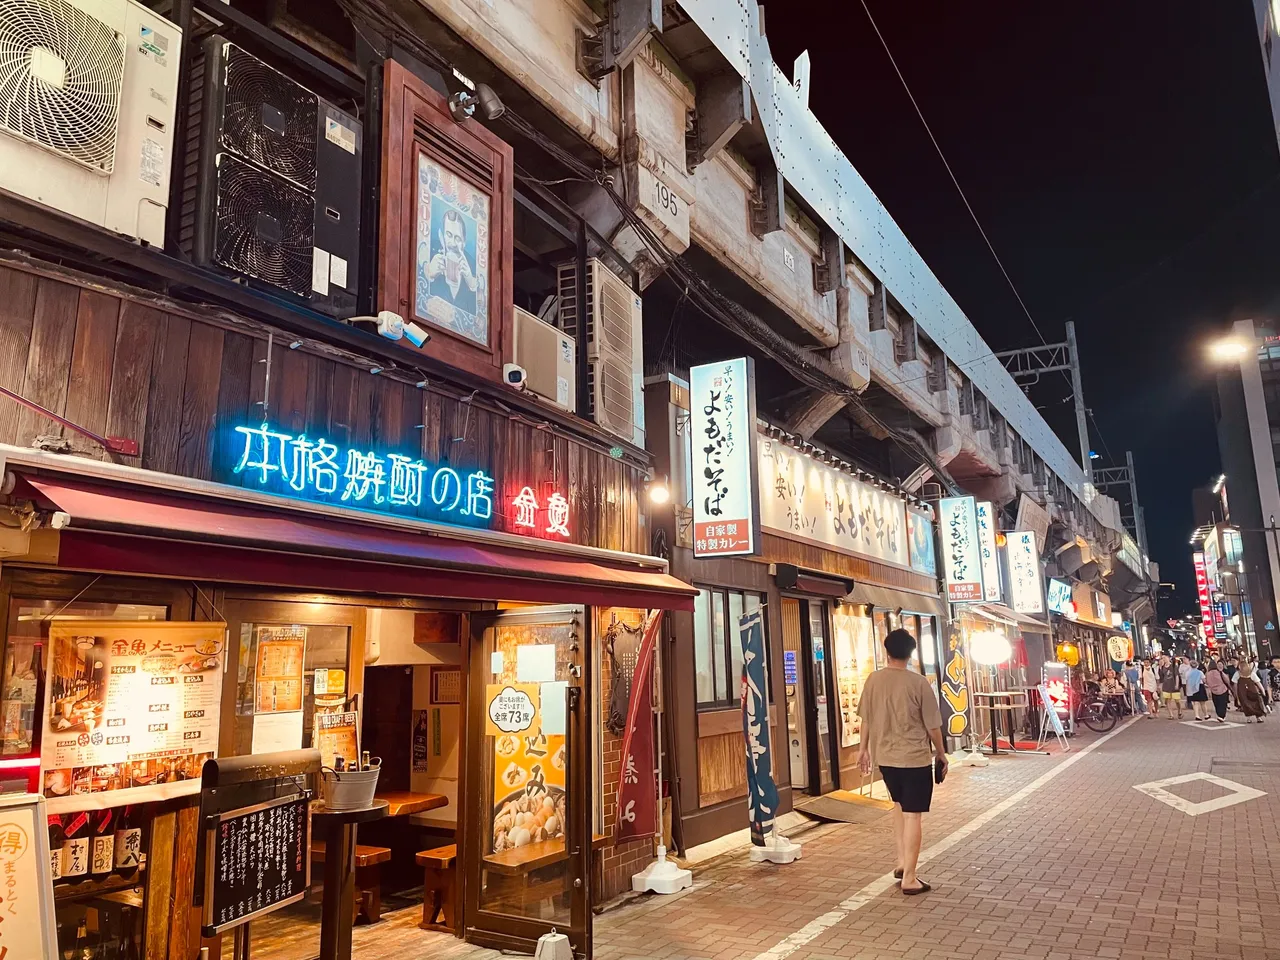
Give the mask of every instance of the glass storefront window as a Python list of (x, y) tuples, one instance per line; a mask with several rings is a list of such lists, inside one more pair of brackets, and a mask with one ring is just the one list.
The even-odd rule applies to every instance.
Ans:
[[(737, 705), (740, 697), (740, 682), (743, 659), (736, 627), (743, 615), (761, 610), (762, 598), (756, 594), (712, 588), (700, 588), (695, 600), (694, 623), (694, 650), (697, 703), (699, 708), (729, 707)], [(768, 650), (768, 634), (766, 626), (765, 641)]]
[(3, 735), (0, 744), (0, 756), (30, 755), (36, 748), (37, 717), (40, 711), (45, 653), (50, 625), (53, 620), (166, 620), (169, 613), (166, 606), (126, 603), (79, 602), (68, 603), (60, 600), (33, 600), (14, 597), (11, 601), (2, 680), (0, 684), (0, 717), (3, 723)]

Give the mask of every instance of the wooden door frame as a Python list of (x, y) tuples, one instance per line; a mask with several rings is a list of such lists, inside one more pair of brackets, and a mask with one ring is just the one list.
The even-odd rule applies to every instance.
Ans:
[[(363, 692), (364, 657), (367, 637), (367, 612), (364, 606), (327, 602), (321, 597), (309, 595), (303, 600), (260, 599), (252, 593), (235, 591), (220, 591), (215, 600), (227, 625), (229, 635), (227, 664), (223, 680), (223, 707), (219, 733), (219, 756), (234, 756), (238, 677), (240, 655), (239, 626), (244, 623), (297, 623), (344, 626), (350, 630), (347, 663), (347, 696)], [(306, 616), (299, 616), (298, 604), (307, 604)], [(362, 696), (358, 702), (358, 709), (362, 720), (364, 705)]]
[[(576, 856), (577, 881), (570, 909), (570, 930), (560, 930), (572, 939), (575, 956), (592, 956), (592, 921), (591, 904), (593, 811), (591, 778), (594, 760), (590, 725), (594, 717), (594, 692), (591, 688), (594, 666), (593, 608), (589, 606), (552, 605), (543, 607), (476, 612), (470, 615), (470, 644), (478, 646), (484, 644), (484, 633), (498, 622), (553, 625), (578, 621), (579, 664), (583, 672), (577, 679), (579, 692), (576, 707), (567, 718), (566, 737), (569, 774), (565, 789), (580, 800), (569, 805), (569, 820), (577, 836), (566, 835), (571, 871)], [(482, 929), (475, 926), (480, 916), (479, 901), (480, 863), (476, 852), (481, 832), (490, 821), (492, 800), (486, 796), (483, 775), (460, 777), (458, 831), (460, 858), (459, 880), (462, 924), (468, 942), (496, 949), (529, 949), (541, 935), (551, 931), (552, 923), (485, 912), (492, 924)], [(489, 675), (484, 656), (469, 655), (469, 685), (474, 694), (468, 698), (464, 727), (464, 771), (484, 771), (482, 751), (485, 702), (484, 691)]]

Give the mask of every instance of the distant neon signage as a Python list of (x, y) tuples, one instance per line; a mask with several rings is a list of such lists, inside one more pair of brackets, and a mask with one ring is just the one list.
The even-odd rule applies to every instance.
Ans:
[[(491, 524), (497, 482), (482, 469), (463, 471), (444, 465), (434, 465), (400, 454), (340, 446), (324, 438), (283, 432), (266, 424), (234, 427), (242, 447), (232, 473), (259, 487), (315, 500), (377, 510), (432, 514), (449, 523)], [(531, 486), (524, 486), (510, 504), (511, 526), (521, 532), (569, 537), (569, 502), (560, 492), (549, 494), (544, 508)]]

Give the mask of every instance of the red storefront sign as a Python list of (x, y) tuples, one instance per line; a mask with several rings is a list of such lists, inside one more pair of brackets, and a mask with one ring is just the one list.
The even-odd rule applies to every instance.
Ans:
[(1196, 551), (1193, 555), (1193, 560), (1198, 598), (1202, 620), (1202, 629), (1206, 639), (1214, 637), (1215, 628), (1210, 587), (1208, 580), (1204, 554)]

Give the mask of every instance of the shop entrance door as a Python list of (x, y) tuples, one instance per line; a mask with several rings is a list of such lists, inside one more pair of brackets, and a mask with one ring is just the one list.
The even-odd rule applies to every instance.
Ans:
[(838, 787), (838, 763), (834, 754), (836, 739), (833, 733), (833, 718), (835, 714), (830, 656), (829, 655), (827, 602), (820, 600), (809, 600), (802, 603), (805, 644), (809, 652), (809, 677), (813, 694), (813, 748), (811, 752), (810, 769), (816, 793), (823, 794)]
[(807, 691), (805, 681), (806, 671), (800, 670), (802, 654), (801, 602), (792, 598), (781, 598), (781, 612), (786, 700), (786, 716), (792, 788), (796, 791), (806, 791), (808, 786)]
[(541, 607), (472, 616), (471, 690), (463, 824), (459, 847), (464, 872), (464, 921), (468, 940), (487, 946), (532, 953), (538, 938), (554, 929), (570, 938), (576, 956), (589, 956), (591, 933), (589, 894), (593, 807), (591, 716), (591, 640), (586, 612), (582, 607)]

